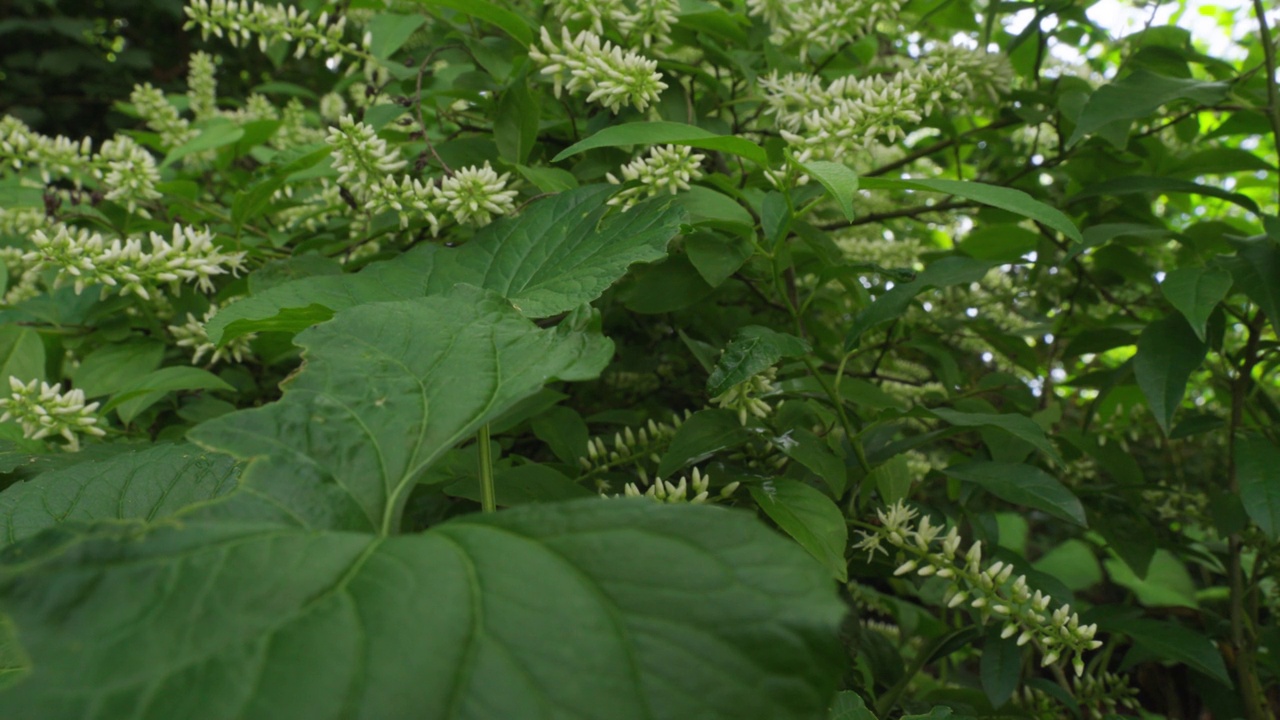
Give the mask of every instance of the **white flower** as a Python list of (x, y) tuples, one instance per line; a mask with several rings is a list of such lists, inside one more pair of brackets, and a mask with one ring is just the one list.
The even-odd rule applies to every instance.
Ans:
[(237, 362), (243, 362), (244, 358), (251, 355), (250, 343), (257, 335), (252, 333), (236, 337), (221, 347), (214, 346), (208, 335), (205, 326), (216, 314), (219, 309), (218, 304), (212, 304), (200, 320), (191, 313), (186, 313), (186, 322), (180, 325), (169, 325), (168, 330), (175, 339), (175, 346), (191, 348), (193, 352), (192, 363), (197, 365), (205, 354), (211, 354), (208, 365), (212, 366), (221, 361), (233, 359)]
[(594, 33), (585, 30), (574, 36), (566, 29), (562, 29), (561, 47), (556, 44), (544, 26), (541, 33), (542, 48), (530, 46), (529, 57), (542, 66), (542, 73), (553, 77), (556, 97), (565, 89), (572, 93), (588, 92), (587, 101), (600, 103), (615, 113), (628, 104), (642, 111), (658, 99), (661, 92), (667, 88), (657, 68), (657, 62), (630, 51), (625, 52)]
[(483, 167), (468, 167), (455, 170), (453, 174), (443, 179), (438, 193), (444, 207), (459, 224), (487, 225), (494, 217), (512, 213), (515, 208), (514, 202), (516, 191), (506, 189), (509, 173), (499, 176), (486, 161)]
[(906, 0), (747, 0), (748, 11), (751, 15), (762, 18), (771, 29), (770, 41), (778, 45), (798, 44), (802, 58), (807, 54), (811, 46), (824, 50), (831, 50), (850, 42), (872, 31), (882, 21), (897, 18)]
[(217, 115), (217, 97), (216, 62), (215, 57), (204, 52), (197, 52), (190, 55), (188, 75), (188, 102), (190, 111), (198, 121)]
[(636, 159), (620, 168), (622, 180), (610, 173), (605, 176), (612, 185), (633, 181), (638, 183), (619, 192), (607, 202), (611, 205), (621, 205), (624, 210), (629, 209), (642, 197), (651, 197), (664, 193), (675, 194), (679, 191), (689, 189), (691, 182), (703, 176), (700, 164), (706, 156), (692, 153), (688, 147), (668, 145), (652, 147), (646, 157)]
[(136, 85), (131, 94), (130, 99), (140, 115), (146, 122), (148, 127), (158, 133), (162, 144), (168, 148), (179, 146), (196, 136), (196, 131), (192, 130), (188, 122), (180, 117), (178, 111), (168, 101), (162, 92), (147, 83)]
[(388, 175), (405, 167), (407, 163), (401, 156), (398, 148), (390, 147), (384, 139), (378, 137), (371, 125), (356, 121), (349, 115), (341, 118), (337, 127), (330, 129), (327, 142), (333, 149), (334, 167), (339, 173), (338, 183), (349, 186), (354, 191), (368, 187), (375, 179), (379, 182)]
[(327, 57), (340, 61), (343, 55), (351, 55), (364, 60), (373, 59), (366, 50), (368, 39), (367, 33), (359, 43), (347, 42), (344, 38), (347, 17), (339, 16), (331, 22), (329, 12), (323, 12), (312, 21), (309, 10), (299, 10), (295, 5), (272, 5), (246, 0), (190, 0), (185, 10), (188, 20), (183, 29), (199, 27), (205, 40), (210, 36), (225, 37), (237, 48), (255, 41), (264, 53), (272, 42), (298, 42), (294, 55), (299, 58), (309, 54), (313, 57)]
[(59, 393), (59, 386), (41, 382), (34, 379), (26, 383), (12, 375), (9, 379), (10, 397), (0, 399), (0, 422), (15, 421), (21, 425), (25, 438), (38, 440), (53, 436), (61, 436), (68, 442), (67, 449), (73, 451), (79, 450), (79, 439), (81, 435), (104, 436), (106, 431), (97, 426), (99, 419), (94, 413), (100, 404), (96, 402), (85, 405), (84, 392), (79, 388)]

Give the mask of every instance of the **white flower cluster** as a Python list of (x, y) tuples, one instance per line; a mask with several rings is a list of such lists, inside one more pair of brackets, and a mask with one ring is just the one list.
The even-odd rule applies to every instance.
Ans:
[(670, 422), (657, 422), (651, 419), (637, 430), (627, 427), (613, 436), (613, 450), (609, 449), (604, 438), (597, 436), (588, 439), (586, 457), (580, 457), (579, 461), (585, 471), (594, 472), (611, 469), (630, 464), (635, 466), (642, 478), (646, 477), (642, 464), (645, 460), (660, 464), (661, 455), (674, 437), (678, 429), (692, 413), (686, 412), (683, 416), (674, 413)]
[(10, 376), (9, 383), (11, 393), (9, 397), (0, 397), (0, 422), (16, 421), (21, 425), (24, 438), (38, 440), (53, 436), (60, 436), (68, 441), (67, 450), (78, 451), (81, 434), (102, 437), (106, 432), (97, 426), (99, 419), (94, 413), (100, 404), (96, 402), (86, 405), (83, 390), (75, 389), (59, 393), (59, 386), (34, 380), (24, 383), (20, 378)]
[(218, 304), (211, 304), (207, 312), (199, 320), (193, 313), (187, 313), (185, 322), (180, 325), (169, 325), (168, 330), (175, 339), (175, 345), (193, 350), (192, 365), (198, 364), (206, 354), (210, 354), (209, 367), (232, 358), (238, 363), (251, 356), (250, 344), (257, 334), (252, 333), (236, 337), (221, 347), (217, 347), (208, 336), (205, 326), (216, 314), (219, 309)]
[(1014, 78), (1014, 72), (1005, 55), (948, 44), (935, 46), (917, 60), (903, 59), (903, 73), (910, 80), (918, 101), (922, 103), (924, 115), (928, 115), (945, 106), (950, 111), (966, 112), (977, 106), (998, 102), (1000, 96), (1009, 92)]
[(24, 260), (51, 264), (59, 269), (58, 282), (74, 279), (77, 294), (92, 283), (119, 288), (122, 295), (132, 293), (148, 300), (161, 285), (175, 285), (183, 281), (193, 282), (207, 293), (215, 290), (210, 278), (227, 273), (237, 273), (242, 267), (245, 252), (223, 252), (214, 245), (211, 232), (175, 224), (171, 240), (157, 233), (151, 232), (147, 250), (141, 237), (117, 238), (109, 242), (97, 232), (58, 224), (52, 236), (41, 230), (33, 234), (31, 239), (37, 250), (24, 255)]
[(745, 425), (751, 416), (762, 419), (772, 414), (774, 407), (761, 398), (776, 394), (779, 390), (773, 383), (777, 375), (776, 368), (769, 368), (761, 373), (754, 375), (746, 380), (733, 386), (720, 395), (711, 399), (712, 403), (722, 408), (736, 410), (741, 424)]
[(510, 174), (498, 175), (487, 162), (481, 167), (459, 168), (441, 181), (439, 186), (403, 175), (397, 180), (394, 174), (408, 165), (397, 148), (391, 147), (369, 125), (345, 115), (337, 127), (330, 129), (327, 141), (333, 149), (334, 166), (339, 172), (338, 181), (374, 211), (392, 210), (399, 212), (402, 228), (409, 223), (408, 209), (416, 210), (436, 233), (441, 225), (437, 212), (449, 212), (459, 224), (486, 225), (496, 216), (510, 214), (515, 208), (516, 191), (507, 189)]
[(855, 549), (866, 550), (870, 559), (877, 552), (888, 553), (883, 546), (886, 542), (909, 558), (894, 571), (897, 576), (915, 573), (922, 577), (936, 576), (949, 582), (946, 605), (952, 609), (965, 605), (980, 612), (983, 618), (995, 617), (1004, 623), (1002, 638), (1017, 637), (1018, 646), (1032, 641), (1043, 655), (1041, 666), (1051, 665), (1070, 654), (1077, 677), (1084, 672), (1083, 652), (1101, 647), (1102, 642), (1094, 639), (1097, 629), (1096, 625), (1083, 626), (1067, 604), (1050, 612), (1051, 598), (1038, 590), (1031, 591), (1023, 574), (1013, 578), (1014, 566), (999, 561), (984, 567), (982, 561), (982, 542), (975, 542), (961, 558), (959, 552), (961, 539), (954, 525), (944, 534), (942, 528), (901, 501), (877, 512), (881, 525), (872, 532), (861, 532), (862, 540), (854, 545)]
[(555, 94), (558, 98), (564, 88), (571, 93), (588, 92), (587, 102), (599, 102), (616, 114), (626, 104), (643, 111), (658, 98), (667, 87), (657, 69), (657, 62), (630, 51), (625, 51), (586, 29), (575, 36), (563, 28), (559, 47), (544, 26), (541, 35), (542, 47), (530, 46), (529, 57), (542, 66), (542, 73), (553, 77)]
[[(623, 494), (612, 497), (645, 497), (660, 503), (682, 503), (695, 504), (714, 503), (720, 500), (729, 499), (740, 485), (737, 481), (730, 483), (721, 489), (715, 498), (711, 496), (709, 490), (711, 476), (702, 474), (696, 466), (690, 476), (682, 476), (678, 482), (674, 483), (657, 478), (650, 484), (642, 469), (640, 483), (625, 483)], [(640, 486), (648, 484), (647, 490), (641, 491)]]
[(797, 44), (802, 58), (814, 47), (821, 50), (831, 50), (853, 41), (870, 32), (882, 21), (897, 18), (906, 2), (902, 0), (747, 0), (748, 12), (753, 16), (762, 18), (771, 28), (770, 41), (778, 45)]
[(216, 58), (200, 50), (190, 56), (187, 82), (188, 107), (194, 117), (199, 120), (215, 116), (217, 112)]
[(549, 4), (556, 16), (563, 24), (588, 27), (595, 35), (604, 35), (606, 30), (605, 23), (610, 22), (633, 44), (637, 43), (645, 48), (668, 45), (670, 38), (670, 32), (678, 17), (680, 9), (679, 0), (634, 0), (631, 7), (622, 0), (552, 0)]
[(367, 32), (359, 44), (348, 43), (343, 37), (346, 26), (346, 17), (337, 17), (332, 23), (328, 12), (323, 12), (312, 21), (309, 10), (300, 10), (295, 5), (272, 5), (246, 0), (190, 0), (185, 10), (188, 20), (183, 29), (201, 28), (202, 38), (207, 40), (211, 34), (218, 37), (226, 36), (235, 47), (242, 47), (256, 39), (261, 51), (266, 52), (272, 42), (298, 42), (294, 56), (300, 58), (309, 54), (314, 57), (329, 56), (332, 62), (339, 63), (344, 55), (352, 55), (367, 61), (373, 60), (365, 49), (371, 41)]
[(149, 83), (144, 83), (134, 87), (130, 99), (141, 117), (146, 121), (148, 127), (159, 134), (162, 145), (167, 148), (173, 148), (183, 144), (197, 135), (188, 122), (180, 116), (176, 108), (168, 102), (163, 93)]
[(5, 268), (7, 276), (7, 286), (0, 298), (0, 304), (13, 305), (36, 296), (39, 292), (40, 268), (38, 263), (25, 261), (25, 254), (22, 249), (15, 247), (0, 247), (0, 262)]
[(101, 183), (105, 199), (122, 203), (131, 211), (137, 210), (137, 203), (161, 197), (155, 187), (159, 180), (159, 173), (153, 156), (129, 137), (119, 136), (104, 142), (99, 152), (94, 156), (91, 139), (73, 140), (64, 136), (48, 137), (35, 132), (15, 117), (6, 116), (0, 119), (0, 166), (7, 166), (15, 170), (35, 169), (40, 173), (42, 181), (48, 185), (55, 176), (69, 178), (78, 188), (86, 179)]
[(633, 181), (638, 183), (619, 192), (608, 201), (608, 205), (621, 206), (624, 211), (635, 205), (641, 198), (654, 196), (664, 193), (674, 194), (690, 188), (690, 182), (702, 177), (701, 163), (706, 157), (701, 154), (695, 154), (686, 146), (665, 145), (652, 147), (647, 156), (636, 159), (620, 168), (621, 179), (610, 173), (606, 174), (607, 181), (615, 185)]

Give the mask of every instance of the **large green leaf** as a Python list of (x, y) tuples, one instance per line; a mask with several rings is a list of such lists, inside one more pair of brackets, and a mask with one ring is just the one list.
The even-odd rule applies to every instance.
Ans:
[(721, 395), (735, 385), (772, 366), (784, 357), (797, 357), (809, 352), (810, 346), (806, 341), (789, 334), (777, 332), (765, 327), (752, 325), (740, 328), (728, 344), (707, 381), (707, 393), (713, 397)]
[(1185, 319), (1177, 314), (1150, 323), (1140, 335), (1133, 367), (1136, 379), (1161, 429), (1168, 435), (1174, 414), (1181, 403), (1189, 377), (1202, 363), (1207, 353), (1208, 346), (1200, 340)]
[(728, 153), (753, 161), (763, 167), (770, 166), (767, 154), (763, 148), (744, 138), (717, 134), (694, 125), (663, 121), (650, 122), (637, 122), (609, 126), (559, 153), (552, 161), (557, 162), (590, 149), (609, 147), (668, 144), (685, 146)]
[(0, 326), (0, 394), (9, 394), (8, 378), (15, 377), (25, 382), (35, 379), (43, 380), (45, 376), (45, 349), (38, 333), (31, 328), (9, 324)]
[(1077, 127), (1068, 141), (1069, 145), (1115, 121), (1143, 118), (1155, 112), (1159, 107), (1175, 100), (1186, 99), (1200, 104), (1211, 105), (1223, 99), (1231, 89), (1227, 83), (1168, 77), (1142, 70), (1097, 89), (1089, 98), (1077, 120)]
[(412, 2), (429, 7), (443, 8), (465, 14), (496, 26), (527, 47), (534, 41), (534, 35), (529, 23), (518, 15), (487, 0), (409, 0)]
[(1263, 437), (1257, 436), (1245, 436), (1237, 439), (1235, 453), (1241, 499), (1248, 515), (1268, 537), (1275, 541), (1280, 534), (1280, 449)]
[(974, 282), (982, 279), (994, 264), (989, 262), (958, 255), (941, 258), (930, 265), (912, 281), (897, 285), (883, 294), (856, 316), (852, 325), (846, 334), (846, 349), (853, 349), (863, 333), (881, 324), (895, 319), (902, 315), (916, 296), (927, 289)]
[(1221, 655), (1211, 640), (1204, 635), (1176, 623), (1144, 619), (1133, 620), (1129, 619), (1114, 628), (1130, 636), (1136, 644), (1162, 659), (1191, 667), (1229, 686), (1231, 681)]
[(298, 342), (306, 351), (304, 369), (286, 385), (283, 399), (271, 405), (221, 416), (194, 429), (189, 436), (201, 445), (252, 461), (244, 473), (244, 488), (207, 512), (238, 515), (250, 513), (311, 526), (392, 533), (398, 529), (401, 510), (414, 481), (439, 455), (473, 434), (481, 426), (555, 378), (572, 381), (596, 376), (612, 355), (612, 343), (600, 336), (539, 329), (494, 293), (462, 285), (445, 294), (416, 300), (362, 305), (339, 313), (333, 320), (299, 335)]
[(758, 486), (751, 486), (750, 490), (752, 497), (764, 512), (780, 527), (826, 567), (834, 578), (842, 583), (847, 582), (847, 564), (844, 553), (848, 545), (847, 524), (841, 511), (827, 495), (799, 481), (786, 478), (776, 478)]
[(253, 524), (167, 526), (146, 530), (116, 524), (45, 535), (7, 554), (0, 568), (0, 609), (12, 618), (32, 662), (29, 676), (0, 695), (8, 719), (29, 720), (76, 717), (85, 720), (223, 720), (427, 720), (575, 718), (809, 719), (823, 717), (841, 670), (837, 629), (844, 611), (828, 575), (804, 553), (745, 514), (714, 508), (591, 499), (565, 504), (535, 506), (448, 522), (423, 535), (388, 537)]
[(1240, 240), (1235, 243), (1238, 249), (1237, 257), (1226, 259), (1223, 263), (1231, 273), (1239, 290), (1244, 292), (1265, 313), (1273, 328), (1280, 328), (1280, 238), (1274, 239), (1268, 237), (1248, 240)]
[(1225, 298), (1232, 286), (1232, 276), (1228, 271), (1217, 268), (1191, 267), (1176, 269), (1168, 273), (1161, 285), (1161, 291), (1174, 307), (1184, 315), (1201, 342), (1205, 341), (1205, 330), (1210, 315), (1219, 302)]
[(27, 481), (14, 484), (0, 493), (0, 542), (13, 543), (49, 527), (68, 521), (125, 520), (153, 521), (173, 514), (188, 506), (224, 495), (235, 487), (239, 469), (234, 460), (228, 456), (207, 453), (189, 444), (165, 444), (125, 453), (103, 460), (93, 460), (62, 469), (42, 473)]
[(603, 219), (612, 186), (597, 185), (564, 193), (534, 204), (520, 215), (488, 225), (460, 249), (427, 244), (392, 260), (374, 264), (353, 275), (311, 277), (277, 286), (227, 306), (212, 319), (206, 330), (220, 344), (240, 335), (261, 330), (297, 332), (325, 318), (325, 310), (335, 311), (364, 303), (406, 299), (440, 293), (461, 282), (499, 292), (528, 317), (545, 317), (567, 311), (596, 298), (634, 264), (664, 258), (667, 245), (684, 219), (684, 212), (661, 199)]
[(1246, 195), (1229, 191), (1216, 187), (1176, 178), (1141, 176), (1117, 177), (1091, 184), (1085, 189), (1068, 199), (1067, 203), (1071, 204), (1090, 197), (1108, 197), (1130, 194), (1166, 193), (1195, 194), (1222, 199), (1244, 208), (1255, 214), (1260, 214), (1261, 210), (1255, 201)]
[(1062, 464), (1062, 459), (1057, 450), (1045, 435), (1043, 428), (1030, 418), (1024, 415), (1009, 413), (986, 413), (966, 412), (948, 408), (935, 408), (928, 411), (952, 425), (964, 427), (992, 427), (999, 428), (1029, 443), (1044, 452), (1056, 461)]
[(983, 689), (992, 706), (998, 708), (1007, 703), (1017, 688), (1021, 676), (1022, 666), (1022, 650), (1014, 637), (1000, 638), (1002, 630), (1001, 625), (994, 625), (988, 629), (983, 645), (980, 666), (980, 678)]
[(1078, 498), (1058, 480), (1036, 467), (1020, 463), (989, 462), (981, 461), (952, 466), (943, 471), (948, 475), (978, 485), (995, 496), (1012, 503), (1040, 510), (1052, 516), (1083, 527), (1088, 526), (1083, 507)]
[(714, 453), (741, 445), (752, 436), (742, 425), (733, 411), (719, 409), (706, 409), (694, 414), (682, 423), (658, 466), (659, 477), (668, 477), (684, 467), (704, 460)]
[(855, 217), (852, 201), (859, 186), (859, 179), (856, 173), (847, 166), (841, 163), (825, 161), (811, 161), (800, 165), (805, 172), (818, 180), (837, 203), (846, 219), (852, 223)]
[(1083, 238), (1079, 230), (1069, 217), (1020, 190), (1006, 187), (973, 182), (939, 179), (896, 179), (876, 177), (859, 179), (862, 189), (896, 189), (925, 190), (949, 194), (1008, 211), (1037, 221), (1060, 232), (1079, 243)]

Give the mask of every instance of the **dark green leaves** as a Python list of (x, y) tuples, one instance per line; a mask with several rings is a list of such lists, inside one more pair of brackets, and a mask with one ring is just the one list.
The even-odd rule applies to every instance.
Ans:
[(935, 408), (929, 411), (941, 419), (953, 425), (965, 427), (995, 427), (1006, 431), (1036, 447), (1061, 464), (1062, 459), (1058, 452), (1045, 436), (1043, 429), (1027, 416), (1014, 414), (981, 413), (965, 412), (948, 408)]
[(1176, 269), (1168, 273), (1161, 285), (1161, 291), (1174, 307), (1179, 310), (1188, 321), (1199, 340), (1205, 341), (1205, 329), (1210, 315), (1218, 303), (1224, 299), (1232, 287), (1232, 278), (1229, 272), (1216, 268), (1191, 267)]
[(387, 534), (398, 530), (401, 507), (416, 479), (438, 456), (553, 378), (576, 380), (595, 376), (609, 360), (613, 344), (599, 336), (539, 329), (496, 294), (460, 286), (447, 294), (410, 301), (361, 305), (338, 314), (333, 321), (304, 332), (297, 341), (306, 351), (304, 370), (288, 383), (283, 399), (272, 405), (222, 416), (193, 430), (190, 437), (202, 444), (252, 461), (245, 472), (243, 489), (215, 512), (263, 516), (313, 527), (351, 529)]
[(1009, 700), (1016, 689), (1021, 676), (1022, 662), (1022, 648), (1017, 645), (1016, 638), (1010, 637), (1003, 640), (1000, 636), (1002, 628), (998, 624), (988, 629), (983, 645), (980, 667), (980, 677), (983, 689), (993, 707), (998, 708), (1004, 705)]
[(841, 163), (822, 161), (812, 161), (800, 164), (804, 171), (819, 181), (827, 191), (831, 198), (836, 201), (846, 219), (852, 221), (855, 217), (852, 203), (852, 199), (859, 186), (859, 178), (853, 170)]
[(881, 324), (897, 318), (909, 307), (912, 300), (919, 294), (928, 289), (978, 281), (983, 278), (993, 265), (988, 262), (962, 256), (947, 256), (931, 264), (913, 281), (897, 285), (882, 295), (857, 315), (846, 335), (846, 348), (852, 350), (863, 333)]
[(1100, 88), (1092, 94), (1077, 120), (1076, 128), (1067, 143), (1071, 144), (1113, 122), (1147, 117), (1162, 105), (1183, 98), (1204, 105), (1210, 105), (1221, 101), (1231, 89), (1227, 83), (1167, 77), (1144, 70), (1138, 71)]
[(679, 208), (664, 208), (664, 201), (654, 201), (602, 220), (612, 187), (596, 185), (537, 202), (516, 218), (503, 219), (481, 229), (472, 240), (458, 250), (425, 245), (393, 260), (374, 264), (354, 275), (311, 277), (277, 286), (226, 307), (207, 325), (210, 336), (223, 343), (236, 336), (265, 329), (296, 332), (323, 318), (323, 308), (334, 311), (364, 303), (406, 299), (440, 293), (458, 284), (470, 284), (497, 292), (528, 317), (545, 317), (567, 311), (596, 298), (633, 264), (661, 259), (685, 216)]
[(1082, 240), (1081, 232), (1066, 215), (1017, 189), (972, 182), (938, 179), (912, 179), (902, 180), (876, 177), (861, 179), (861, 187), (865, 189), (904, 189), (927, 190), (949, 194), (1008, 211), (1037, 221), (1062, 233), (1069, 238), (1078, 242)]
[(1268, 537), (1275, 541), (1280, 534), (1280, 449), (1261, 436), (1246, 436), (1236, 439), (1236, 463), (1241, 500), (1248, 515)]
[(747, 326), (740, 329), (729, 343), (707, 382), (707, 393), (713, 397), (720, 395), (735, 385), (770, 367), (784, 357), (800, 356), (810, 351), (808, 342), (791, 335), (777, 332), (761, 326)]
[(1222, 657), (1213, 643), (1204, 635), (1172, 622), (1141, 619), (1126, 621), (1116, 628), (1129, 635), (1137, 645), (1163, 660), (1186, 665), (1230, 686), (1231, 680)]
[(587, 150), (605, 147), (668, 144), (725, 152), (750, 160), (764, 167), (769, 167), (769, 161), (764, 149), (748, 140), (733, 136), (719, 135), (696, 126), (680, 123), (660, 121), (656, 122), (637, 122), (610, 126), (560, 152), (552, 161), (557, 162)]
[(1181, 316), (1171, 316), (1151, 323), (1140, 335), (1133, 367), (1136, 379), (1158, 423), (1165, 434), (1169, 433), (1173, 416), (1182, 400), (1189, 377), (1202, 363), (1208, 348)]
[(1088, 527), (1083, 507), (1074, 494), (1059, 481), (1036, 467), (1019, 463), (985, 462), (972, 462), (947, 468), (944, 472), (953, 477), (976, 484), (997, 497), (1012, 503), (1040, 510), (1052, 516), (1082, 527)]
[(734, 412), (728, 410), (708, 409), (694, 414), (680, 426), (659, 466), (659, 476), (667, 477), (689, 464), (700, 462), (716, 452), (743, 444), (750, 436)]
[(424, 535), (387, 538), (256, 525), (163, 527), (149, 532), (127, 525), (98, 525), (83, 533), (51, 535), (22, 554), (10, 553), (0, 571), (0, 609), (14, 620), (33, 665), (29, 677), (0, 695), (0, 706), (23, 709), (29, 717), (287, 720), (439, 720), (566, 717), (649, 718), (815, 718), (825, 712), (841, 666), (835, 630), (844, 611), (826, 574), (797, 548), (741, 512), (593, 499), (575, 503), (525, 508), (450, 522)]
[(843, 583), (847, 581), (847, 564), (843, 555), (848, 542), (846, 521), (840, 510), (828, 496), (801, 482), (785, 478), (778, 478), (750, 488), (751, 495), (764, 513), (826, 567), (835, 579)]

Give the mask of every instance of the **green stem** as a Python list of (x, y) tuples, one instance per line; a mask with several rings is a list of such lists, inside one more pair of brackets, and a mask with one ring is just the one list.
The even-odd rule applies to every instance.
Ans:
[(482, 512), (491, 513), (496, 511), (496, 493), (494, 484), (492, 458), (490, 439), (490, 428), (487, 423), (479, 429), (477, 437), (479, 469), (479, 478)]

